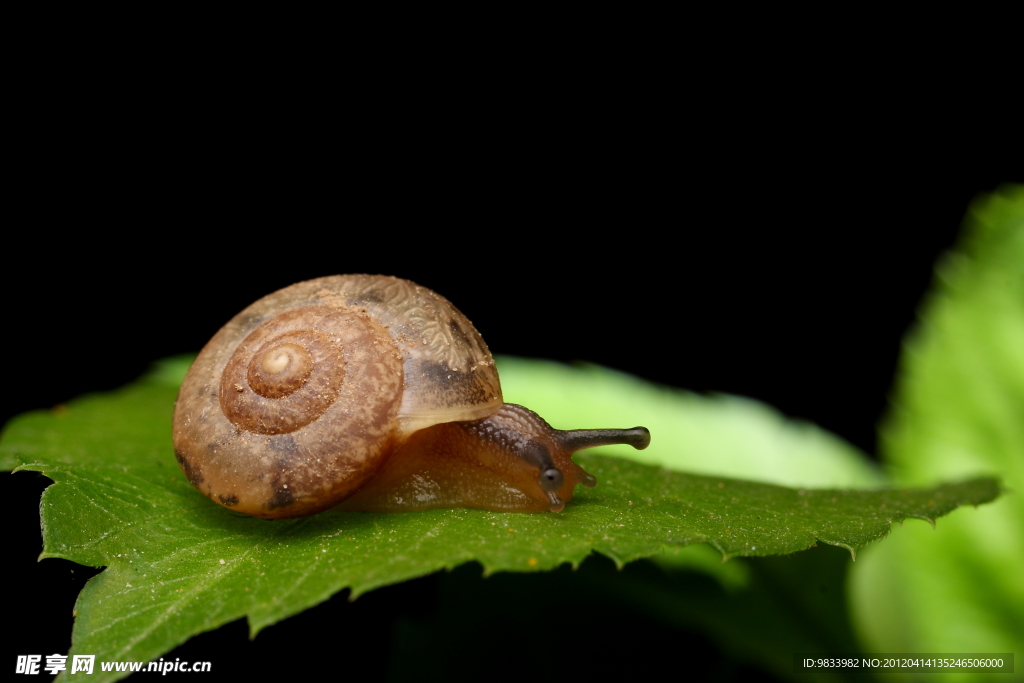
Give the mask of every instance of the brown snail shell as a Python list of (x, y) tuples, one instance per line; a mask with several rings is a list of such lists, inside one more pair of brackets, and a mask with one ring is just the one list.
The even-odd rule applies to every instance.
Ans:
[(343, 503), (346, 509), (394, 511), (463, 506), (522, 511), (560, 510), (578, 482), (592, 487), (594, 480), (570, 460), (572, 451), (603, 443), (628, 443), (643, 448), (650, 439), (646, 429), (556, 431), (529, 409), (503, 403), (497, 372), (486, 344), (471, 323), (442, 296), (408, 281), (388, 276), (343, 275), (301, 282), (262, 298), (230, 320), (202, 350), (183, 381), (174, 415), (175, 454), (188, 479), (207, 497), (233, 510), (268, 518), (305, 516)]

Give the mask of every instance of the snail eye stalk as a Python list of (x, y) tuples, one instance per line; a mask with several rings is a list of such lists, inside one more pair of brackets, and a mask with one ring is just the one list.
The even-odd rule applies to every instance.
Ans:
[(605, 445), (629, 445), (638, 450), (642, 450), (648, 447), (651, 439), (649, 430), (644, 427), (636, 427), (631, 429), (602, 429), (580, 430), (556, 430), (557, 438), (561, 446), (570, 452)]

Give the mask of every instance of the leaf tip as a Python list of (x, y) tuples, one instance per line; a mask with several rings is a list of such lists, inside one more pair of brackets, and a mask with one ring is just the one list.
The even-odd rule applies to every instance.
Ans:
[[(928, 515), (919, 514), (921, 515), (907, 515), (910, 517), (920, 519), (925, 521), (929, 523), (933, 529), (936, 529), (936, 518), (927, 516)], [(904, 520), (900, 520), (901, 526), (902, 526)]]
[(728, 561), (734, 555), (731, 555), (718, 543), (712, 540), (707, 543), (718, 551), (722, 557), (721, 562), (724, 563)]
[(600, 554), (613, 561), (617, 570), (622, 571), (628, 561), (623, 560), (618, 554), (608, 549), (601, 549)]

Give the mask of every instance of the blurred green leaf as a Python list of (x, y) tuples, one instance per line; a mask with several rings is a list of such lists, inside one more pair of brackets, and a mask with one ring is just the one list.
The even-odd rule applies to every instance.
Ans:
[[(688, 474), (618, 458), (580, 454), (579, 462), (599, 479), (597, 489), (581, 491), (563, 513), (534, 515), (461, 509), (398, 514), (328, 512), (304, 519), (271, 521), (240, 516), (208, 501), (185, 480), (172, 456), (169, 423), (177, 385), (188, 361), (177, 359), (162, 364), (152, 375), (115, 393), (83, 397), (55, 410), (21, 415), (7, 427), (0, 443), (0, 465), (43, 472), (56, 482), (44, 492), (41, 508), (44, 542), (42, 557), (59, 557), (107, 569), (89, 582), (78, 600), (72, 652), (96, 654), (100, 660), (145, 660), (155, 658), (195, 634), (247, 615), (252, 633), (322, 601), (348, 586), (352, 595), (475, 560), (488, 572), (548, 570), (565, 563), (575, 566), (595, 550), (620, 564), (665, 551), (696, 566), (677, 549), (696, 543), (711, 543), (725, 556), (785, 554), (810, 547), (819, 540), (853, 550), (887, 534), (892, 522), (911, 516), (932, 520), (962, 504), (987, 502), (998, 494), (998, 485), (990, 478), (920, 490), (882, 491), (818, 490)], [(681, 417), (692, 409), (708, 420), (704, 430), (775, 432), (776, 445), (810, 440), (805, 459), (834, 457), (839, 471), (852, 471), (840, 442), (806, 425), (791, 428), (778, 416), (752, 402), (684, 396), (679, 421), (694, 434), (701, 422)], [(634, 403), (649, 389), (636, 381), (630, 393), (621, 375), (588, 367), (581, 372), (593, 391), (605, 376), (622, 405)], [(710, 457), (714, 434), (693, 437), (693, 450)], [(747, 460), (757, 458), (758, 441), (733, 439), (730, 449), (750, 448)], [(559, 387), (568, 376), (556, 375), (532, 379)], [(673, 443), (668, 415), (663, 415), (666, 442)], [(516, 369), (503, 366), (503, 373), (515, 383)], [(720, 583), (729, 586), (729, 574), (719, 574)], [(732, 575), (734, 590), (744, 578)]]
[(758, 401), (731, 395), (701, 396), (688, 391), (649, 383), (629, 375), (590, 364), (570, 366), (553, 362), (509, 357), (497, 358), (505, 401), (526, 405), (559, 429), (615, 425), (625, 427), (643, 424), (654, 434), (650, 447), (642, 451), (619, 447), (593, 450), (640, 462), (693, 473), (730, 477), (796, 487), (823, 488), (856, 488), (883, 485), (883, 478), (866, 457), (853, 446), (813, 424), (785, 418), (775, 409)]
[(895, 531), (892, 540), (866, 551), (851, 573), (853, 610), (867, 648), (881, 652), (1017, 652), (1019, 658), (1024, 637), (1024, 496), (1024, 365), (1024, 186), (1005, 186), (994, 194), (978, 199), (969, 210), (960, 246), (939, 263), (934, 291), (921, 310), (919, 327), (907, 338), (892, 410), (882, 429), (884, 455), (895, 482), (906, 485), (927, 485), (939, 480), (988, 473), (1000, 476), (1011, 493), (992, 505), (944, 520), (940, 534), (915, 524)]

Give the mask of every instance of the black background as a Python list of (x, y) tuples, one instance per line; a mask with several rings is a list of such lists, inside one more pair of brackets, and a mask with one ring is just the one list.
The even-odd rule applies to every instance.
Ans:
[[(669, 385), (747, 395), (768, 402), (791, 416), (812, 420), (873, 454), (875, 424), (884, 410), (903, 335), (912, 323), (936, 258), (952, 245), (971, 198), (1020, 173), (982, 153), (901, 149), (895, 136), (873, 145), (820, 149), (812, 135), (795, 150), (788, 139), (740, 150), (715, 133), (696, 131), (692, 140), (621, 134), (613, 147), (590, 138), (544, 147), (513, 139), (450, 150), (444, 139), (409, 149), (399, 144), (353, 158), (334, 140), (321, 155), (308, 136), (295, 140), (298, 157), (285, 150), (240, 153), (237, 144), (198, 151), (183, 138), (109, 151), (101, 140), (70, 143), (56, 155), (27, 165), (5, 255), (2, 419), (129, 383), (159, 357), (198, 350), (223, 322), (257, 298), (299, 280), (346, 272), (388, 273), (411, 279), (444, 294), (474, 322), (494, 353), (596, 362)], [(342, 596), (264, 632), (250, 644), (242, 621), (195, 639), (172, 657), (214, 660), (214, 667), (266, 671), (287, 654), (310, 658), (342, 646), (362, 649), (386, 674), (391, 630), (404, 618), (428, 616), (438, 609), (436, 579), (428, 578), (374, 592), (349, 605)], [(7, 514), (6, 590), (22, 597), (8, 654), (68, 652), (75, 596), (93, 570), (62, 560), (34, 561), (41, 548), (37, 509), (46, 478), (26, 472), (0, 475)], [(704, 637), (643, 624), (631, 638), (672, 642), (674, 655), (715, 650)]]

